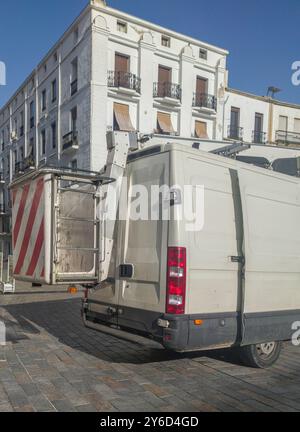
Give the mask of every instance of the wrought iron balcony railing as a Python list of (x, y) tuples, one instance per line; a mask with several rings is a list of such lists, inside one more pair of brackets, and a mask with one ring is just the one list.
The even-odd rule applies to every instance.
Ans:
[(124, 88), (136, 91), (137, 93), (141, 93), (141, 79), (134, 74), (133, 73), (118, 71), (109, 71), (108, 74), (108, 87), (121, 88), (119, 87)]
[(216, 111), (217, 109), (217, 98), (213, 95), (202, 93), (194, 93), (193, 103), (193, 107), (202, 107), (211, 109)]
[(33, 156), (29, 156), (25, 158), (24, 159), (24, 160), (15, 163), (15, 174), (17, 174), (22, 173), (31, 168), (34, 168), (35, 166), (35, 162)]
[(72, 131), (63, 136), (63, 151), (70, 149), (77, 149), (78, 147), (78, 132), (76, 131)]
[(242, 142), (243, 138), (244, 129), (241, 127), (229, 125), (228, 128), (228, 138), (230, 139), (241, 140)]
[(267, 136), (265, 132), (257, 131), (254, 130), (252, 133), (252, 142), (254, 143), (261, 144), (265, 144), (266, 142), (266, 138)]
[(158, 83), (154, 83), (154, 90), (153, 95), (156, 99), (157, 97), (161, 98), (165, 98), (166, 97), (174, 99), (181, 100), (181, 96), (182, 92), (181, 87), (180, 85), (168, 82), (156, 82)]
[(296, 132), (286, 131), (279, 130), (277, 131), (276, 132), (276, 141), (278, 144), (291, 145), (300, 145), (300, 133)]

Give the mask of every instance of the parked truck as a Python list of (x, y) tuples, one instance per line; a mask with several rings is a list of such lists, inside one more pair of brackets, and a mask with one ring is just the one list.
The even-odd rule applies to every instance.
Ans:
[[(234, 347), (247, 365), (264, 368), (270, 366), (278, 359), (283, 341), (291, 340), (295, 323), (300, 321), (300, 179), (229, 157), (176, 143), (155, 144), (142, 148), (135, 134), (115, 132), (108, 137), (108, 162), (102, 173), (92, 173), (47, 167), (30, 171), (16, 178), (11, 185), (12, 201), (14, 261), (14, 277), (18, 280), (44, 284), (78, 283), (86, 287), (82, 310), (84, 324), (93, 329), (102, 329), (103, 325), (155, 339), (169, 350), (180, 352)], [(153, 203), (149, 198), (147, 217), (131, 217), (141, 211), (142, 201), (136, 205), (143, 191), (152, 196), (153, 186), (160, 190)], [(190, 212), (198, 219), (199, 225), (192, 227), (190, 215), (183, 211), (186, 185), (191, 193), (189, 198)], [(112, 212), (112, 217), (107, 218), (107, 206), (114, 198), (118, 204)], [(136, 197), (132, 196), (132, 190), (140, 190)], [(152, 211), (160, 217), (149, 217)], [(197, 196), (202, 204), (197, 207)]]

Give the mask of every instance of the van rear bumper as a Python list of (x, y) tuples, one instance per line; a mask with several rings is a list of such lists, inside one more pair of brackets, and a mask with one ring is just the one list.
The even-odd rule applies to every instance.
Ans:
[[(116, 318), (116, 324), (113, 326), (131, 334), (136, 334), (157, 341), (167, 349), (178, 352), (201, 350), (212, 348), (225, 347), (234, 345), (237, 339), (237, 313), (231, 313), (200, 315), (171, 315), (137, 309), (122, 307), (122, 314)], [(90, 324), (110, 327), (112, 325), (111, 320), (111, 316), (107, 314), (107, 320), (102, 314), (100, 315), (90, 310), (89, 303), (91, 302), (84, 300), (82, 311), (85, 324), (88, 328)], [(197, 326), (194, 321), (200, 318), (203, 322), (201, 326)]]

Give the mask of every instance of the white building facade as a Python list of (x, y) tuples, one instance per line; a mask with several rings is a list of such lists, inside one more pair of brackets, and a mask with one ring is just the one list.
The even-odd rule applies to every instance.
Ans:
[(262, 96), (258, 96), (237, 90), (227, 88), (225, 93), (224, 106), (224, 115), (223, 138), (233, 140), (238, 139), (248, 143), (281, 145), (288, 146), (300, 146), (300, 106), (272, 99), (273, 98)]
[[(177, 33), (108, 7), (103, 0), (92, 0), (8, 102), (0, 111), (0, 145), (1, 153), (0, 210), (3, 248), (10, 252), (10, 200), (7, 185), (16, 173), (31, 165), (53, 164), (88, 170), (100, 170), (106, 161), (106, 131), (111, 130), (136, 130), (144, 134), (153, 133), (206, 140), (241, 139), (248, 142), (261, 138), (261, 142), (276, 142), (276, 131), (286, 127), (286, 132), (300, 129), (300, 123), (294, 119), (300, 119), (300, 107), (285, 104), (227, 89), (228, 75), (225, 65), (228, 51)], [(288, 117), (286, 125), (283, 117)]]

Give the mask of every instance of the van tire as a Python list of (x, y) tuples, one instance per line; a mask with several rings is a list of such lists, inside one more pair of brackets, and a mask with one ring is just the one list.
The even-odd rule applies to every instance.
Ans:
[(245, 366), (264, 369), (273, 366), (278, 359), (280, 355), (282, 348), (282, 342), (269, 342), (265, 343), (246, 346), (239, 348), (239, 355), (241, 360)]

